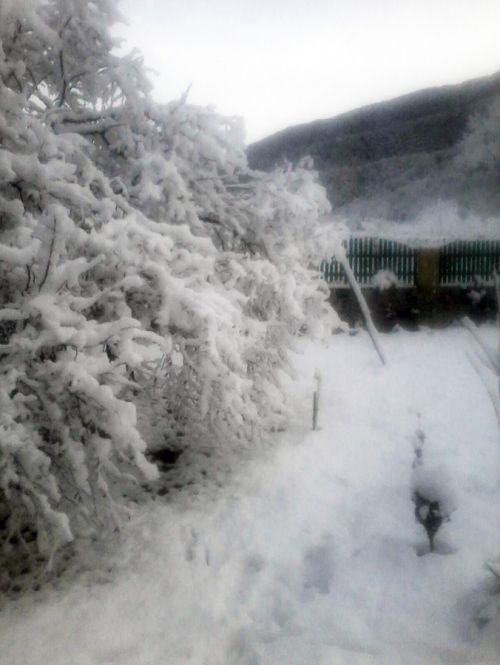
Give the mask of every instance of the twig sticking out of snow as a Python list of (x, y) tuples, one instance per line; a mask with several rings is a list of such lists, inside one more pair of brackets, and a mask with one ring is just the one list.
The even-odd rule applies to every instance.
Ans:
[(339, 244), (335, 250), (335, 258), (342, 266), (346, 274), (349, 284), (357, 299), (366, 322), (368, 332), (371, 338), (375, 348), (383, 365), (387, 362), (382, 346), (367, 303), (357, 282), (346, 255), (345, 249)]

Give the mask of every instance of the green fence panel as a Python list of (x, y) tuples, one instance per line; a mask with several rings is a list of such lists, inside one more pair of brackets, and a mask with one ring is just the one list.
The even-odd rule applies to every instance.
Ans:
[[(361, 237), (351, 236), (344, 244), (350, 265), (359, 284), (368, 287), (379, 270), (387, 270), (394, 273), (402, 285), (413, 286), (415, 282), (418, 250), (398, 242), (374, 237)], [(500, 241), (454, 241), (440, 247), (440, 284), (445, 286), (466, 285), (478, 281), (491, 282), (495, 268), (500, 270)], [(347, 284), (346, 276), (342, 267), (334, 258), (321, 260), (320, 271), (326, 282), (338, 285)]]
[(440, 284), (445, 285), (466, 285), (478, 281), (491, 282), (495, 268), (499, 268), (500, 256), (500, 241), (455, 241), (440, 248)]

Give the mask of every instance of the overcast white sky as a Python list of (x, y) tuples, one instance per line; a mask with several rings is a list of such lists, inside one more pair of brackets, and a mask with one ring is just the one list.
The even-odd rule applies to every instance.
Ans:
[(154, 81), (157, 100), (168, 101), (177, 98), (192, 84), (189, 99), (192, 103), (213, 105), (223, 114), (244, 116), (248, 143), (293, 124), (332, 116), (362, 105), (386, 99), (424, 87), (457, 82), (500, 70), (500, 0), (122, 0), (121, 9), (130, 26), (118, 29), (129, 45), (139, 47), (145, 57), (146, 64), (157, 71)]

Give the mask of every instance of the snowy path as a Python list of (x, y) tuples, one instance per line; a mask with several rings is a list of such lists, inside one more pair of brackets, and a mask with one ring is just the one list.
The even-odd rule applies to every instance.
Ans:
[[(470, 617), (484, 602), (489, 577), (483, 566), (485, 560), (500, 556), (500, 443), (493, 410), (485, 392), (464, 354), (471, 341), (462, 329), (438, 332), (400, 333), (382, 337), (390, 365), (381, 367), (366, 335), (333, 338), (330, 348), (309, 345), (298, 364), (303, 368), (294, 390), (305, 397), (298, 411), (293, 435), (264, 460), (251, 462), (216, 498), (200, 497), (184, 505), (162, 505), (137, 515), (115, 579), (106, 584), (82, 585), (50, 593), (39, 604), (27, 599), (10, 605), (0, 613), (1, 665), (328, 665), (464, 663), (496, 663), (500, 657), (490, 639), (478, 644)], [(439, 554), (416, 556), (416, 548), (425, 545), (425, 532), (414, 522), (409, 480), (413, 455), (411, 441), (419, 411), (427, 437), (425, 462), (439, 469), (456, 496), (457, 509), (438, 535)], [(311, 378), (316, 365), (324, 376), (319, 432), (309, 432)]]

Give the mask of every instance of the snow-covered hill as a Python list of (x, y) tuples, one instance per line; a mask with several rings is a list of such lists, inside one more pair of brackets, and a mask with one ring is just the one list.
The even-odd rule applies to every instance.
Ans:
[(311, 156), (326, 188), (336, 218), (343, 218), (352, 223), (387, 220), (399, 223), (422, 223), (422, 218), (429, 219), (430, 226), (436, 215), (434, 209), (438, 205), (437, 217), (442, 216), (443, 202), (448, 204), (448, 215), (454, 217), (457, 223), (472, 217), (476, 222), (492, 217), (498, 219), (500, 207), (498, 172), (500, 140), (500, 71), (491, 76), (464, 82), (460, 84), (422, 90), (397, 98), (354, 110), (336, 117), (288, 128), (249, 146), (248, 157), (252, 166), (268, 169), (285, 159), (295, 162), (307, 155)]
[[(241, 463), (223, 487), (185, 488), (172, 501), (137, 510), (128, 528), (122, 548), (101, 561), (99, 575), (87, 571), (75, 581), (6, 605), (0, 613), (0, 640), (3, 665), (358, 665), (428, 665), (434, 663), (498, 663), (500, 619), (488, 621), (500, 603), (492, 575), (483, 564), (500, 556), (500, 444), (498, 428), (489, 398), (465, 354), (473, 342), (462, 328), (441, 331), (395, 332), (382, 338), (390, 363), (381, 367), (366, 334), (334, 337), (328, 346), (306, 345), (297, 359), (297, 377), (291, 388), (298, 408), (289, 432), (281, 433), (273, 451)], [(426, 434), (421, 464), (453, 500), (451, 519), (438, 530), (435, 553), (429, 553), (424, 529), (415, 521), (411, 492), (417, 427)], [(314, 369), (321, 368), (320, 430), (309, 431)], [(483, 329), (481, 333), (493, 339), (493, 329)]]

